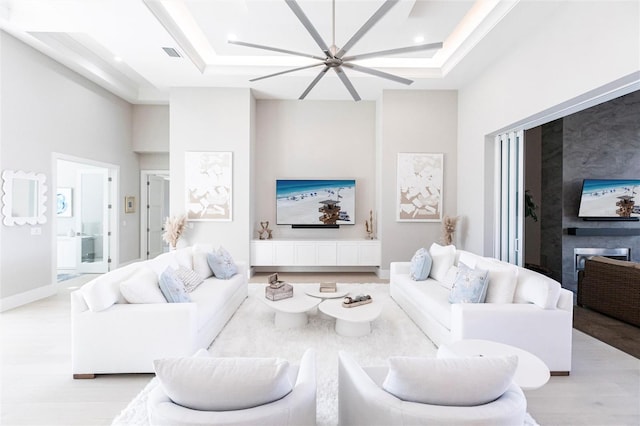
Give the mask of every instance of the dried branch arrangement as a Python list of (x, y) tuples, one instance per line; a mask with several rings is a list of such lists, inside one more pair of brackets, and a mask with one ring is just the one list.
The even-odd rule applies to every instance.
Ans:
[(184, 232), (186, 227), (186, 215), (179, 216), (175, 216), (167, 217), (165, 221), (164, 230), (162, 237), (164, 241), (168, 243), (171, 247), (175, 249), (178, 241)]
[(451, 245), (453, 242), (453, 234), (455, 233), (458, 217), (445, 216), (443, 219), (442, 242), (446, 245)]

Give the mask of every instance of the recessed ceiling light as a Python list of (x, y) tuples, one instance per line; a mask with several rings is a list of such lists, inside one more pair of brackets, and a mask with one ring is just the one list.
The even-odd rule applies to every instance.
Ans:
[(231, 40), (233, 41), (237, 40), (237, 35), (232, 33), (231, 33), (227, 35), (227, 40)]
[(123, 58), (119, 56), (114, 56), (113, 60), (116, 62), (122, 62), (123, 60)]
[(416, 43), (420, 43), (424, 42), (424, 37), (422, 36), (418, 36), (414, 37), (414, 42)]

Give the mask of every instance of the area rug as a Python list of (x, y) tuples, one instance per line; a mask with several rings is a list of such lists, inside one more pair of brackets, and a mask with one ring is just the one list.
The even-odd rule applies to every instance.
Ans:
[[(264, 286), (257, 284), (249, 284), (249, 295), (210, 347), (209, 352), (215, 356), (233, 356), (282, 357), (293, 363), (298, 362), (307, 348), (313, 348), (316, 353), (317, 385), (317, 425), (338, 425), (338, 350), (348, 351), (362, 365), (384, 364), (387, 358), (394, 355), (434, 356), (436, 352), (435, 346), (390, 298), (387, 284), (338, 284), (338, 287), (347, 289), (353, 294), (365, 293), (384, 304), (381, 316), (373, 322), (371, 334), (355, 338), (348, 338), (337, 335), (334, 330), (335, 320), (316, 312), (309, 316), (309, 323), (303, 328), (281, 330), (274, 328), (274, 312), (258, 299), (263, 297)], [(148, 425), (146, 405), (147, 395), (158, 383), (153, 379), (113, 422), (114, 426), (131, 425)], [(318, 284), (295, 284), (295, 291), (317, 288)], [(528, 415), (526, 426), (538, 424)]]

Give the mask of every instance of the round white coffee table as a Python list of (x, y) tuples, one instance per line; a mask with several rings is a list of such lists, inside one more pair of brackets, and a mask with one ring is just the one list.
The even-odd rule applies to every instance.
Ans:
[(322, 300), (318, 298), (311, 297), (300, 291), (294, 288), (293, 297), (285, 299), (274, 301), (267, 299), (264, 295), (264, 289), (262, 294), (255, 295), (257, 298), (275, 311), (275, 317), (274, 321), (275, 327), (283, 329), (290, 328), (301, 327), (307, 324), (308, 320), (307, 312), (315, 308)]
[(458, 357), (491, 356), (518, 355), (518, 365), (514, 377), (514, 382), (524, 390), (531, 390), (540, 388), (547, 383), (550, 377), (550, 372), (548, 367), (540, 358), (529, 352), (513, 346), (497, 342), (477, 339), (467, 339), (454, 342), (449, 344), (441, 345), (437, 353), (437, 358)]
[(321, 312), (331, 317), (336, 318), (335, 331), (340, 335), (348, 337), (356, 337), (366, 335), (371, 332), (371, 322), (380, 316), (382, 310), (380, 301), (376, 301), (374, 296), (374, 302), (367, 304), (349, 308), (344, 308), (342, 305), (343, 299), (328, 299), (323, 301), (318, 307)]

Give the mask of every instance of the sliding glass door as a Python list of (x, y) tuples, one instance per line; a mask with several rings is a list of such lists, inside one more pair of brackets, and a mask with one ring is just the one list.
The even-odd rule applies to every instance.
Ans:
[(524, 197), (524, 132), (520, 130), (497, 135), (495, 141), (497, 165), (496, 171), (497, 193), (496, 218), (494, 223), (496, 247), (494, 255), (500, 259), (523, 267)]

